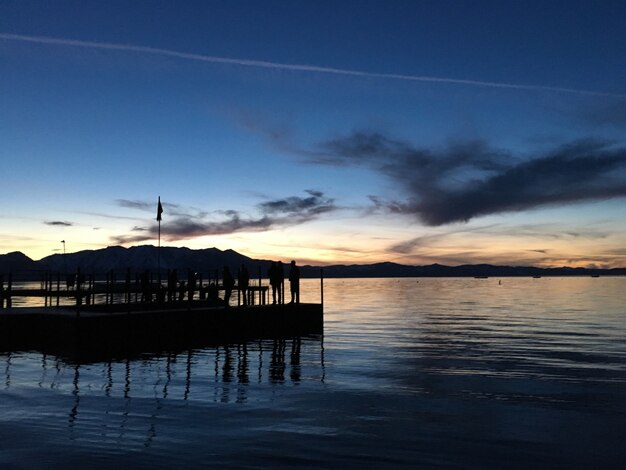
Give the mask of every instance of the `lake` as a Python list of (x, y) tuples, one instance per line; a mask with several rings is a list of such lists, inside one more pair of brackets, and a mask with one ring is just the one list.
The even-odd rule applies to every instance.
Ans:
[[(320, 468), (408, 468), (423, 467), (524, 468), (621, 467), (626, 458), (626, 277), (569, 278), (497, 278), (329, 279), (324, 282), (325, 323), (323, 336), (255, 340), (244, 344), (208, 345), (204, 348), (143, 354), (90, 363), (77, 358), (48, 356), (36, 351), (0, 353), (0, 467), (5, 468), (65, 468), (69, 466), (149, 468), (262, 467), (278, 466)], [(302, 280), (302, 301), (319, 301), (319, 280)]]

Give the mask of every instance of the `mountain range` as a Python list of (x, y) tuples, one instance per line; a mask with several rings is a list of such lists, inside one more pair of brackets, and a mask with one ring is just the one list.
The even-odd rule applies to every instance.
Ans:
[[(151, 245), (129, 247), (113, 246), (96, 250), (86, 250), (74, 253), (62, 254), (53, 254), (36, 262), (20, 252), (16, 252), (0, 255), (0, 274), (12, 273), (16, 279), (39, 279), (42, 272), (75, 272), (79, 267), (83, 272), (101, 274), (111, 271), (122, 272), (130, 269), (134, 272), (148, 269), (156, 271), (160, 264), (161, 270), (176, 269), (180, 272), (185, 272), (189, 269), (211, 275), (228, 265), (233, 273), (242, 264), (246, 265), (253, 278), (260, 273), (265, 277), (271, 261), (254, 259), (231, 250), (221, 250), (214, 248), (193, 250), (188, 248), (166, 247), (157, 248)], [(451, 266), (436, 264), (421, 266), (404, 265), (388, 262), (361, 265), (337, 265), (323, 266), (324, 276), (329, 278), (388, 277), (416, 277), (531, 276), (602, 275), (626, 275), (626, 268), (604, 269), (574, 268), (570, 267), (546, 268), (523, 266), (499, 266), (486, 264)], [(321, 266), (301, 266), (302, 277), (319, 277)], [(284, 260), (286, 271), (289, 260)]]

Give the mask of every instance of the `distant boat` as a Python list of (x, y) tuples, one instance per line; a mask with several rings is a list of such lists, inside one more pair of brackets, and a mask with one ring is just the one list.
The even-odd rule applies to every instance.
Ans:
[(487, 276), (474, 276), (475, 279), (486, 279), (489, 277)]
[(534, 275), (533, 278), (537, 279), (543, 277), (539, 275)]
[(596, 278), (600, 277), (600, 275), (598, 274), (592, 274), (591, 277)]

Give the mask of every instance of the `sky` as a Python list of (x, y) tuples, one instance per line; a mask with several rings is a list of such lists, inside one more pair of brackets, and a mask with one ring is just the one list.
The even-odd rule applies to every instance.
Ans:
[(304, 264), (359, 264), (388, 261), (414, 265), (483, 263), (545, 266), (626, 267), (626, 4), (622, 1), (272, 1), (64, 1), (0, 0), (0, 253), (20, 251), (36, 260), (54, 253), (158, 243), (157, 198), (162, 200), (161, 246), (232, 249), (254, 258), (296, 260)]

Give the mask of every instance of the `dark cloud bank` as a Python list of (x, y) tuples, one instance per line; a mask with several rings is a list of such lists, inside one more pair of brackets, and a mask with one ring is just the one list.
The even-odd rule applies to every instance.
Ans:
[[(308, 197), (300, 197), (294, 196), (281, 199), (266, 201), (257, 205), (258, 215), (254, 217), (242, 215), (239, 211), (229, 210), (221, 211), (221, 220), (217, 221), (206, 220), (207, 212), (194, 216), (182, 216), (183, 212), (177, 211), (172, 214), (173, 219), (163, 223), (161, 229), (161, 235), (169, 241), (186, 239), (209, 235), (221, 235), (239, 232), (264, 231), (274, 228), (295, 225), (307, 222), (316, 218), (322, 214), (333, 211), (337, 209), (333, 199), (327, 197), (321, 192), (313, 190), (307, 190)], [(157, 234), (157, 226), (149, 227), (134, 227), (132, 230), (141, 234), (114, 237), (114, 241), (120, 244), (127, 243), (135, 243), (154, 239)], [(119, 200), (118, 204), (128, 207), (132, 207), (144, 210), (144, 204), (134, 200), (132, 205), (125, 204), (126, 200)], [(168, 214), (167, 207), (164, 203), (165, 208), (163, 216), (165, 221)], [(155, 204), (151, 204), (151, 208), (155, 209)]]
[(582, 141), (560, 147), (544, 154), (532, 156), (517, 156), (507, 151), (495, 149), (480, 141), (462, 143), (439, 150), (421, 148), (376, 132), (356, 132), (348, 136), (327, 141), (312, 151), (301, 152), (310, 163), (339, 166), (368, 166), (396, 181), (408, 195), (403, 201), (387, 201), (372, 195), (373, 209), (416, 216), (427, 225), (436, 226), (450, 223), (467, 221), (475, 217), (504, 212), (515, 212), (548, 205), (559, 205), (626, 196), (626, 148), (599, 141)]

